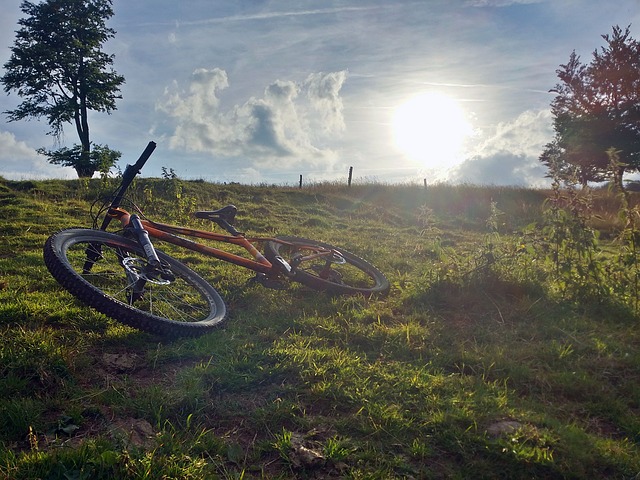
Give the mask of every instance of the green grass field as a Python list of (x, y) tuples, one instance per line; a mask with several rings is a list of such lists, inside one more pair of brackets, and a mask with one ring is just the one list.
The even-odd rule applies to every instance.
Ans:
[(514, 188), (462, 186), (360, 185), (319, 184), (302, 188), (209, 184), (205, 182), (138, 178), (131, 195), (151, 219), (211, 228), (207, 223), (189, 218), (191, 210), (238, 205), (238, 229), (257, 235), (292, 234), (340, 245), (374, 263), (387, 275), (393, 287), (386, 298), (335, 297), (292, 284), (287, 291), (270, 290), (251, 282), (252, 272), (215, 260), (187, 255), (190, 266), (210, 280), (225, 298), (231, 314), (222, 328), (197, 339), (166, 340), (130, 329), (80, 304), (53, 280), (42, 261), (42, 248), (47, 236), (65, 227), (91, 226), (90, 206), (105, 186), (99, 181), (0, 181), (0, 479), (66, 479), (341, 478), (364, 479), (421, 478), (639, 478), (640, 469), (640, 342), (638, 302), (638, 253), (629, 238), (636, 238), (636, 227), (618, 216), (619, 198), (600, 190), (584, 200), (544, 203), (554, 193)]

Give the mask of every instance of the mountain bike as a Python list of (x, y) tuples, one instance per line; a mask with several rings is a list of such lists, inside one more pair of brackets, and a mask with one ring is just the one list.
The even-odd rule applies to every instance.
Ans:
[[(343, 249), (326, 243), (293, 236), (255, 237), (239, 232), (234, 225), (237, 208), (231, 204), (219, 209), (193, 212), (196, 218), (210, 220), (227, 232), (221, 233), (160, 223), (147, 219), (139, 208), (132, 203), (135, 212), (131, 213), (122, 207), (126, 191), (155, 149), (155, 142), (150, 142), (134, 165), (127, 165), (119, 185), (105, 201), (94, 219), (94, 228), (69, 228), (49, 236), (44, 247), (44, 261), (52, 276), (69, 292), (87, 305), (120, 322), (140, 330), (164, 336), (196, 336), (207, 332), (221, 324), (228, 314), (225, 302), (215, 287), (186, 265), (156, 247), (151, 239), (161, 241), (255, 271), (257, 281), (268, 287), (278, 287), (288, 280), (298, 282), (314, 289), (337, 294), (383, 295), (389, 291), (390, 285), (384, 274), (370, 263)], [(202, 243), (198, 239), (242, 247), (243, 255)], [(107, 228), (113, 220), (119, 221), (121, 228), (116, 232), (108, 232)]]

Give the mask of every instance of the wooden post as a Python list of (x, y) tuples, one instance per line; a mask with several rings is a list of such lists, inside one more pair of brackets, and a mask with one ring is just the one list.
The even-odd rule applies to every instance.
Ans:
[(303, 176), (304, 175), (300, 174), (299, 179), (299, 186), (300, 190), (302, 188), (303, 180)]
[(351, 165), (349, 169), (348, 182), (348, 186), (350, 187), (352, 182), (352, 178), (353, 168)]
[(428, 179), (424, 178), (424, 187), (426, 190), (427, 186), (427, 180)]

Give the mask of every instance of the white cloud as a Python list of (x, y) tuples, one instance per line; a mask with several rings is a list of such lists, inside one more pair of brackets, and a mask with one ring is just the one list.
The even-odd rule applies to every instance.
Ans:
[(75, 171), (71, 168), (55, 166), (48, 163), (43, 156), (37, 154), (34, 148), (29, 147), (24, 141), (18, 141), (13, 133), (4, 131), (0, 131), (0, 175), (8, 179), (20, 180), (27, 179), (50, 178), (54, 177), (59, 178), (77, 178)]
[(486, 157), (472, 157), (458, 166), (450, 173), (449, 181), (457, 183), (468, 183), (490, 185), (512, 185), (536, 187), (543, 187), (548, 186), (550, 182), (544, 176), (547, 170), (537, 159), (506, 151), (502, 151)]
[(5, 162), (9, 161), (13, 158), (16, 161), (23, 161), (26, 159), (38, 157), (37, 153), (24, 142), (18, 141), (13, 133), (4, 131), (0, 131), (0, 158)]
[(476, 155), (484, 157), (505, 151), (511, 152), (516, 155), (522, 155), (530, 157), (537, 157), (542, 152), (544, 145), (553, 139), (552, 115), (549, 109), (529, 110), (522, 113), (513, 121), (499, 123), (492, 132), (484, 132), (484, 140), (475, 153)]
[(307, 79), (305, 83), (307, 87), (307, 96), (312, 106), (318, 114), (318, 119), (320, 123), (319, 128), (326, 133), (337, 133), (341, 132), (345, 129), (345, 125), (343, 115), (343, 103), (340, 95), (340, 91), (347, 77), (347, 71), (340, 71), (327, 74), (319, 73), (311, 74)]
[(165, 91), (164, 97), (157, 105), (157, 110), (164, 112), (175, 122), (169, 144), (171, 148), (210, 154), (214, 156), (251, 158), (256, 166), (290, 166), (303, 162), (313, 164), (332, 163), (335, 153), (329, 149), (317, 146), (330, 134), (334, 136), (344, 130), (343, 108), (340, 90), (347, 76), (345, 71), (312, 74), (301, 84), (284, 80), (276, 80), (266, 87), (261, 98), (252, 98), (228, 108), (221, 108), (221, 95), (230, 86), (226, 72), (218, 68), (210, 69), (199, 68), (192, 73), (188, 89), (181, 88), (177, 82)]
[(546, 144), (553, 138), (552, 119), (551, 112), (547, 109), (535, 111), (526, 111), (520, 114), (514, 121), (499, 123), (492, 132), (485, 132), (484, 141), (476, 148), (474, 153), (464, 162), (449, 173), (449, 180), (460, 182), (468, 182), (484, 184), (495, 184), (528, 185), (538, 187), (546, 186), (549, 182), (544, 177), (546, 169), (538, 159)]

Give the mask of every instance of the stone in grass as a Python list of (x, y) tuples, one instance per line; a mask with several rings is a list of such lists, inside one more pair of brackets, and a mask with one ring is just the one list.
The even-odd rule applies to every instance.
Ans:
[(291, 448), (288, 455), (290, 461), (294, 468), (313, 469), (323, 466), (326, 462), (325, 457), (318, 451), (303, 445), (304, 441), (304, 436), (294, 432), (291, 438)]
[(137, 355), (133, 354), (116, 353), (112, 354), (108, 353), (102, 354), (102, 361), (104, 365), (115, 371), (119, 373), (123, 373), (132, 371), (135, 369), (137, 361)]
[(514, 420), (506, 419), (495, 422), (487, 427), (486, 431), (488, 435), (494, 438), (500, 437), (512, 434), (523, 427), (523, 424)]

